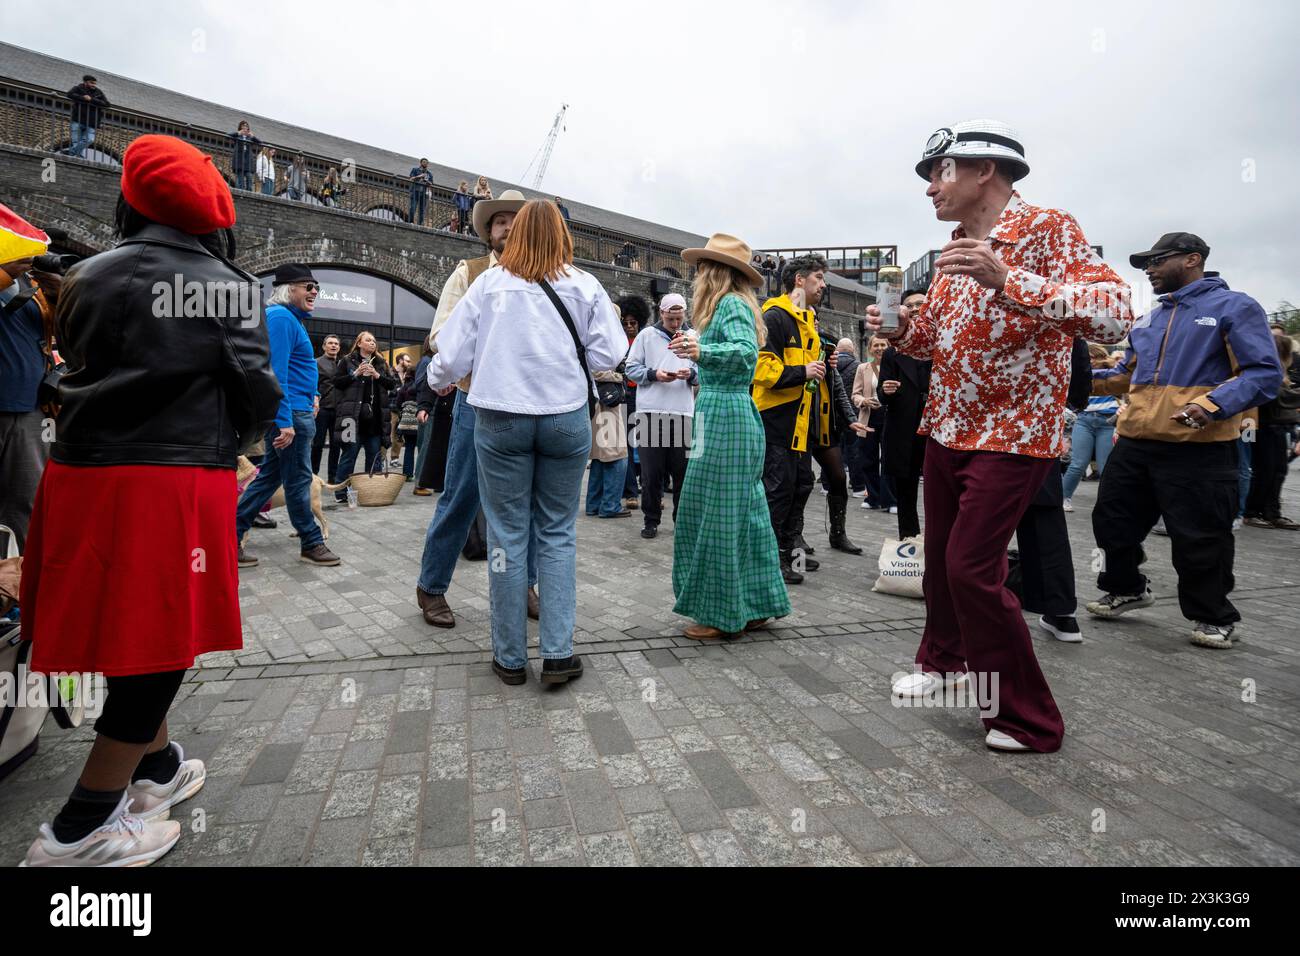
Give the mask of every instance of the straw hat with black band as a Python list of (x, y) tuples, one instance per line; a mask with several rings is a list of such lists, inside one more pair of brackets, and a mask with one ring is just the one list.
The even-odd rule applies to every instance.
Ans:
[(681, 255), (686, 264), (694, 266), (701, 260), (715, 261), (731, 267), (742, 273), (753, 286), (760, 286), (763, 281), (761, 274), (751, 266), (753, 250), (740, 239), (727, 234), (715, 233), (703, 248), (689, 248), (682, 251)]
[(473, 205), (472, 222), (474, 230), (485, 243), (490, 243), (490, 226), (492, 219), (497, 213), (506, 212), (518, 213), (527, 201), (525, 196), (519, 191), (511, 189), (504, 192), (499, 199), (481, 200)]

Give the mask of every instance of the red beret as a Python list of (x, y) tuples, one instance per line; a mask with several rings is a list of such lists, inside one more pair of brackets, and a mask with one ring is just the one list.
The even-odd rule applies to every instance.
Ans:
[(170, 136), (150, 134), (136, 138), (126, 150), (123, 163), (122, 192), (127, 202), (146, 218), (193, 235), (202, 235), (233, 226), (237, 218), (230, 189), (210, 157), (188, 143)]

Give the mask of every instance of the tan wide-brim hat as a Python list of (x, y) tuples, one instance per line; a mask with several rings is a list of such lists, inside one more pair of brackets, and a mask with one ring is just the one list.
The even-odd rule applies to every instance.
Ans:
[(474, 204), (473, 208), (472, 223), (474, 230), (484, 242), (490, 242), (489, 226), (494, 215), (501, 212), (519, 212), (527, 201), (523, 194), (517, 190), (507, 190), (499, 198), (490, 200), (481, 200)]
[(689, 248), (682, 251), (681, 255), (686, 264), (694, 266), (700, 260), (707, 260), (721, 263), (731, 267), (745, 275), (752, 286), (760, 286), (763, 281), (761, 274), (751, 266), (753, 250), (740, 239), (727, 234), (715, 233), (703, 248)]

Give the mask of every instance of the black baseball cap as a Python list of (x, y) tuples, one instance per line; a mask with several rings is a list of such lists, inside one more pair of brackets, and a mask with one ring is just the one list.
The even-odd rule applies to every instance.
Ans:
[(1130, 255), (1130, 265), (1136, 269), (1144, 269), (1150, 259), (1173, 253), (1199, 253), (1203, 260), (1208, 257), (1210, 250), (1208, 246), (1200, 237), (1188, 232), (1174, 232), (1163, 235), (1150, 250)]
[(273, 281), (273, 286), (278, 286), (300, 282), (317, 281), (308, 266), (301, 264), (287, 264), (276, 269)]

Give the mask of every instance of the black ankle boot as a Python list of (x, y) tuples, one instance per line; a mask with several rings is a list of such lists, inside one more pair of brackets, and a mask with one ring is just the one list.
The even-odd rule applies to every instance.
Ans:
[(829, 496), (828, 501), (830, 528), (830, 544), (832, 548), (847, 553), (856, 555), (862, 553), (863, 549), (855, 545), (847, 536), (845, 530), (847, 502), (847, 497)]
[(783, 579), (787, 584), (801, 584), (804, 580), (804, 576), (799, 572), (794, 570), (792, 564), (792, 557), (790, 552), (780, 552), (780, 568)]

